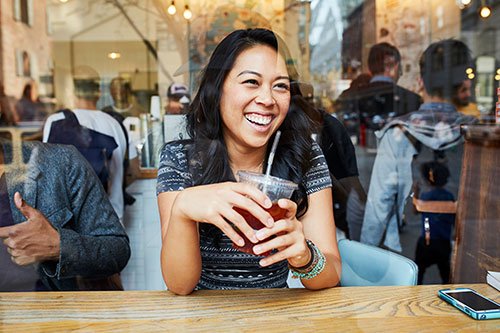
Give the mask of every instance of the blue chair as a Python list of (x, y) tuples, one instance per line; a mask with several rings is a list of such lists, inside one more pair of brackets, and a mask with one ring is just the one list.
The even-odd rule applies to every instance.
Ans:
[(365, 244), (359, 242), (346, 239), (342, 239), (338, 243), (342, 264), (341, 286), (407, 286), (416, 285), (417, 281), (418, 269), (417, 265), (411, 260), (405, 257), (387, 250)]

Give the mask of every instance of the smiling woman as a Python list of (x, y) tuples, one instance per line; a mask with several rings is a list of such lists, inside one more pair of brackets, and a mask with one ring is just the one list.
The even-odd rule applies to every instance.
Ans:
[[(331, 184), (326, 163), (320, 149), (311, 139), (311, 125), (303, 112), (289, 111), (291, 96), (301, 93), (290, 82), (297, 79), (297, 72), (291, 64), (285, 45), (272, 31), (263, 28), (233, 31), (216, 47), (201, 77), (200, 87), (187, 116), (191, 140), (167, 143), (162, 150), (157, 189), (162, 229), (162, 243), (161, 262), (164, 280), (169, 289), (178, 294), (189, 294), (195, 289), (285, 288), (290, 267), (308, 289), (320, 289), (337, 285), (340, 277), (340, 263), (332, 211), (328, 208), (331, 201)], [(237, 170), (262, 172), (269, 156), (270, 144), (279, 129), (282, 133), (271, 170), (272, 175), (289, 180), (299, 185), (290, 200), (281, 198), (277, 203), (286, 213), (282, 219), (274, 220), (266, 209), (271, 208), (271, 201), (262, 191), (248, 184), (234, 182)], [(241, 232), (253, 243), (266, 240), (252, 249), (257, 255), (243, 253), (232, 247), (232, 243), (242, 246), (244, 241), (237, 231)], [(237, 211), (243, 208), (263, 224), (261, 230), (254, 230)], [(262, 256), (270, 250), (272, 255)]]

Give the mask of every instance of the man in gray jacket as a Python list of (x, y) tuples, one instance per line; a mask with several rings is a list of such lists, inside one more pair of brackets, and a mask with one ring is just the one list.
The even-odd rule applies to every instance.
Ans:
[[(130, 256), (129, 240), (100, 183), (89, 164), (74, 147), (30, 142), (14, 145), (10, 142), (0, 139), (0, 241), (0, 291), (72, 290), (93, 289), (91, 281), (103, 281), (121, 271), (127, 263)], [(110, 288), (101, 284), (105, 289)]]

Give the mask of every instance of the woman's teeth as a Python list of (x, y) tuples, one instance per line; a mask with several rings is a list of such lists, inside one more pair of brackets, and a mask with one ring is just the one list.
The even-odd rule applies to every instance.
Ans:
[(245, 117), (247, 120), (253, 123), (260, 125), (267, 125), (271, 122), (272, 118), (272, 116), (266, 116), (255, 114), (246, 114)]

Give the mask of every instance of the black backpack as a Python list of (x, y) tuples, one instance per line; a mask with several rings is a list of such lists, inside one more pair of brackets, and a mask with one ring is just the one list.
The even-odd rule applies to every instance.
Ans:
[(82, 126), (73, 112), (68, 109), (57, 111), (63, 113), (66, 118), (53, 122), (51, 125), (50, 134), (47, 142), (54, 143), (71, 145), (75, 146), (91, 165), (106, 191), (108, 190), (109, 172), (109, 165), (113, 152), (118, 146), (113, 137)]

